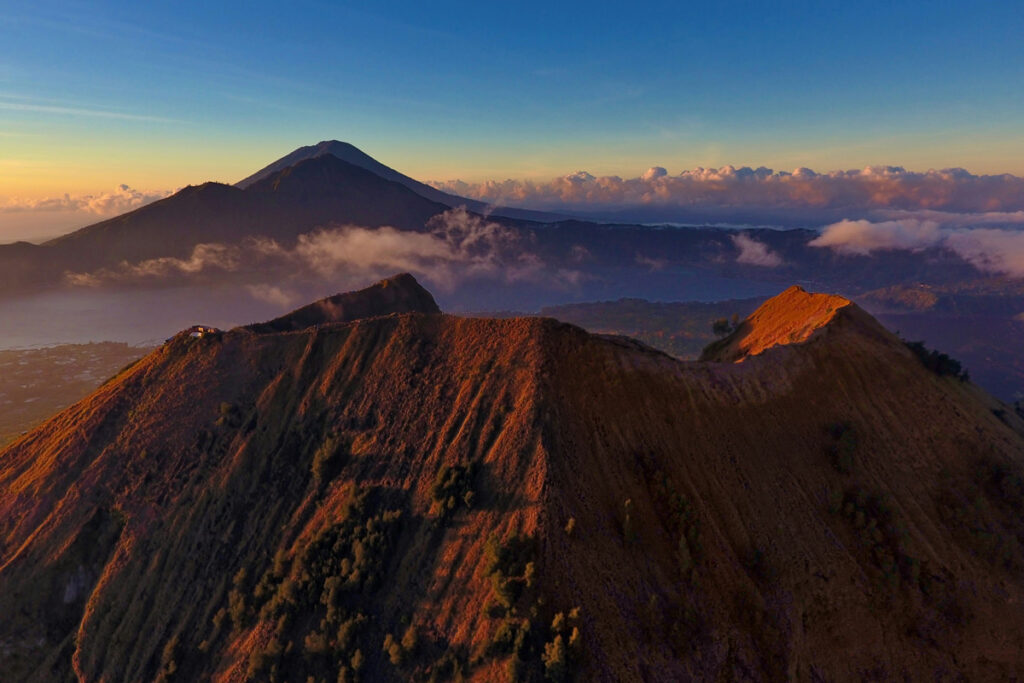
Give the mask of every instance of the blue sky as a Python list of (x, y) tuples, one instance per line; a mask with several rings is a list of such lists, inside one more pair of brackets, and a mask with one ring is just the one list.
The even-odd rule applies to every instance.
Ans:
[(124, 183), (147, 189), (169, 189), (209, 179), (233, 182), (298, 146), (332, 138), (350, 141), (380, 160), (420, 179), (548, 178), (577, 170), (634, 177), (656, 163), (671, 171), (726, 164), (827, 170), (888, 163), (921, 170), (961, 165), (975, 172), (1024, 174), (1024, 12), (1013, 2), (706, 3), (528, 3), (377, 2), (372, 3), (62, 2), (7, 0), (0, 7), (0, 198), (100, 191)]

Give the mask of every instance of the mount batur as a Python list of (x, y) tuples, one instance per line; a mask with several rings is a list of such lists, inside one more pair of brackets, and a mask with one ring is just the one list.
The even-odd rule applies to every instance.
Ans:
[[(330, 297), (268, 322), (198, 335), (184, 331), (0, 452), (0, 672), (8, 680), (290, 680), (999, 680), (1019, 676), (1024, 655), (1024, 420), (970, 382), (948, 356), (905, 343), (849, 299), (791, 287), (765, 302), (695, 361), (683, 361), (625, 337), (599, 335), (544, 317), (483, 318), (446, 315), (413, 276), (404, 273), (353, 293)], [(421, 185), (336, 142), (298, 151), (236, 186), (206, 184), (43, 245), (4, 246), (4, 275), (24, 290), (58, 286), (67, 271), (87, 272), (151, 258), (187, 257), (197, 243), (263, 237), (289, 244), (319, 225), (339, 223), (423, 231), (434, 216), (464, 202)], [(546, 264), (562, 263), (585, 242), (591, 276), (610, 282), (642, 249), (738, 276), (751, 267), (715, 258), (735, 251), (727, 230), (645, 230), (501, 210), (490, 218), (519, 233)], [(908, 274), (975, 273), (946, 256), (895, 255), (908, 269), (871, 271), (806, 245), (808, 230), (763, 235), (789, 264), (771, 277), (810, 273), (882, 287)]]

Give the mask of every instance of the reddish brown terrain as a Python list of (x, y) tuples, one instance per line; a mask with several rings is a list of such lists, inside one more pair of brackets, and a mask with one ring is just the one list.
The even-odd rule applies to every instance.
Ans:
[(930, 372), (906, 346), (847, 300), (791, 289), (761, 306), (719, 349), (721, 362), (682, 362), (631, 341), (600, 338), (552, 319), (473, 319), (438, 314), (430, 296), (409, 277), (376, 286), (389, 292), (386, 305), (354, 320), (238, 329), (197, 339), (179, 335), (87, 397), (0, 452), (0, 669), (11, 680), (544, 680), (833, 680), (1006, 679), (1024, 672), (1024, 522), (1024, 422), (971, 383)]

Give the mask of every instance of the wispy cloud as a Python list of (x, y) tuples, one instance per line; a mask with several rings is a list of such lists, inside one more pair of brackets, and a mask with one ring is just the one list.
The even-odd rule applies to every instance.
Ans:
[(169, 123), (181, 123), (181, 120), (164, 117), (136, 114), (102, 109), (24, 102), (0, 101), (0, 110), (16, 111), (78, 117), (87, 117), (144, 122)]
[[(942, 222), (934, 212), (929, 218), (909, 217), (898, 220), (874, 222), (867, 220), (845, 220), (824, 227), (820, 236), (808, 243), (813, 247), (828, 248), (842, 254), (856, 256), (870, 256), (873, 252), (891, 250), (918, 251), (935, 248), (949, 250), (982, 271), (1024, 278), (1024, 230), (1011, 228), (972, 227), (976, 225), (986, 226), (990, 224), (983, 213), (973, 225), (963, 216), (954, 216), (950, 222)], [(1009, 223), (1005, 219), (998, 222)]]
[(777, 253), (773, 251), (765, 244), (745, 234), (740, 233), (731, 237), (733, 243), (739, 251), (736, 259), (737, 263), (771, 268), (778, 267), (784, 264), (783, 258)]
[(439, 288), (449, 290), (466, 278), (489, 278), (509, 283), (534, 282), (571, 286), (579, 280), (579, 274), (570, 270), (550, 270), (539, 256), (532, 252), (518, 232), (461, 209), (452, 209), (432, 219), (428, 232), (409, 232), (390, 227), (373, 228), (348, 226), (319, 230), (299, 236), (295, 247), (287, 248), (269, 239), (250, 239), (236, 245), (216, 244), (199, 244), (187, 258), (156, 258), (89, 273), (67, 273), (66, 280), (74, 286), (97, 286), (117, 282), (151, 283), (165, 280), (186, 279), (220, 273), (250, 273), (260, 278), (274, 272), (274, 286), (257, 284), (250, 294), (265, 301), (284, 302), (291, 296), (282, 283), (290, 278), (301, 278), (311, 274), (319, 279), (332, 281), (375, 273), (403, 270), (423, 276)]
[(134, 189), (124, 183), (112, 191), (98, 194), (74, 195), (66, 194), (60, 197), (27, 200), (11, 199), (0, 205), (0, 213), (39, 212), (67, 212), (100, 217), (114, 216), (137, 208), (170, 195), (172, 191), (142, 191)]

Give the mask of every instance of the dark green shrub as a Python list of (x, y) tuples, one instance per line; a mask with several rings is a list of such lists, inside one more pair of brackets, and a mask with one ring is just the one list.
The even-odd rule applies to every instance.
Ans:
[(565, 680), (568, 672), (567, 652), (564, 640), (561, 635), (556, 635), (553, 641), (546, 644), (542, 658), (546, 678), (556, 683), (560, 683)]
[(723, 337), (733, 333), (739, 326), (739, 315), (734, 313), (730, 318), (719, 318), (714, 320), (712, 324), (712, 331), (716, 336)]
[(886, 496), (869, 492), (856, 486), (845, 493), (838, 508), (838, 513), (846, 519), (856, 531), (862, 545), (868, 549), (869, 558), (891, 586), (897, 587), (902, 581), (910, 585), (920, 585), (920, 561), (909, 555), (905, 546), (906, 531), (897, 516), (895, 509)]
[(396, 641), (392, 635), (389, 632), (385, 637), (383, 645), (383, 651), (387, 653), (390, 661), (393, 665), (398, 666), (402, 664), (404, 660), (405, 654), (399, 642)]
[(431, 489), (431, 497), (439, 506), (441, 517), (445, 518), (461, 506), (467, 508), (471, 508), (476, 498), (474, 483), (478, 467), (476, 462), (472, 461), (451, 466), (445, 465), (438, 471)]
[(506, 620), (501, 623), (496, 631), (488, 648), (488, 653), (493, 656), (505, 656), (513, 653), (519, 632), (519, 625), (516, 621)]
[(315, 484), (320, 486), (334, 478), (343, 463), (348, 450), (347, 446), (338, 435), (331, 433), (323, 440), (314, 453), (311, 469)]
[(927, 349), (923, 341), (904, 342), (923, 365), (938, 376), (951, 376), (962, 381), (969, 381), (969, 373), (962, 366), (960, 362), (941, 352)]

